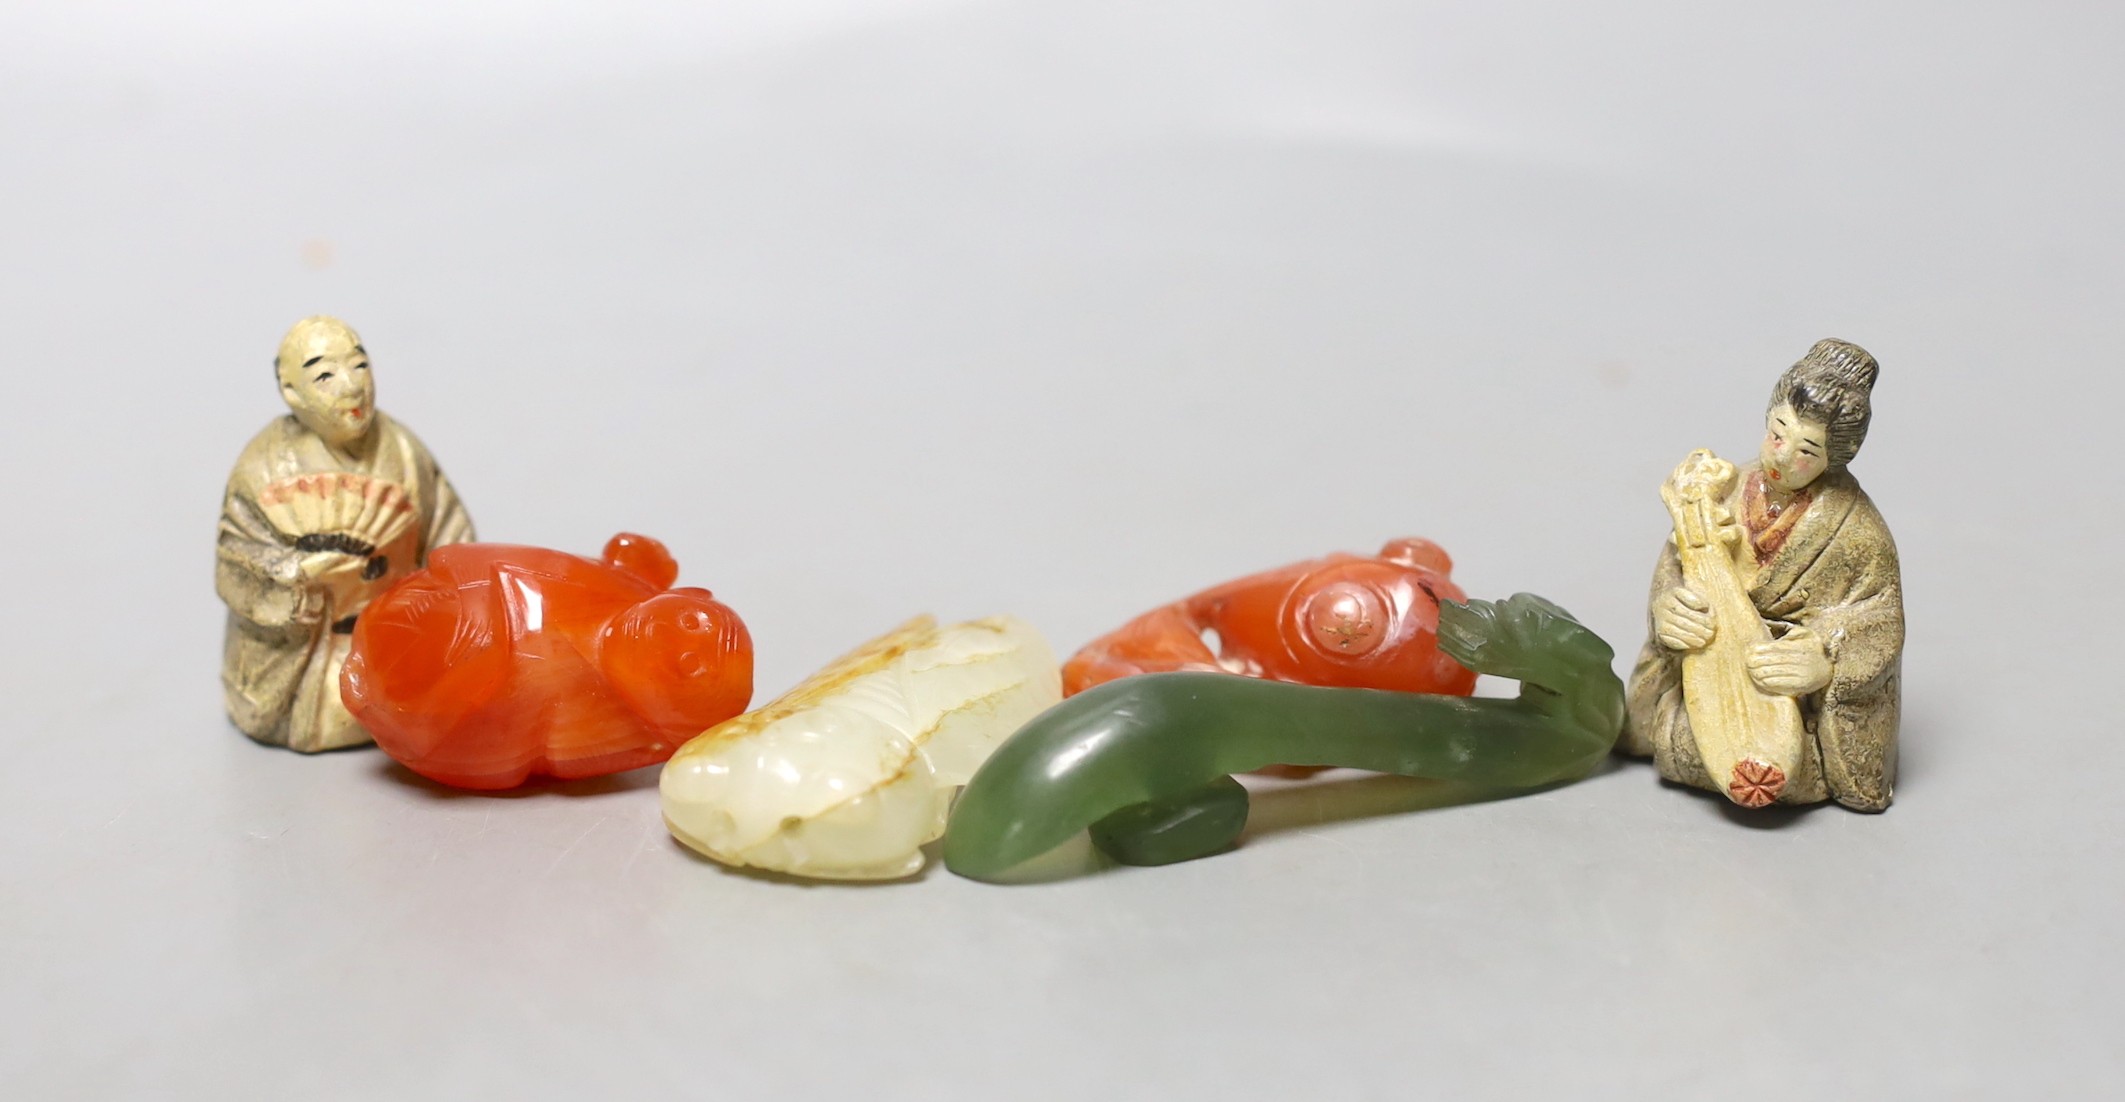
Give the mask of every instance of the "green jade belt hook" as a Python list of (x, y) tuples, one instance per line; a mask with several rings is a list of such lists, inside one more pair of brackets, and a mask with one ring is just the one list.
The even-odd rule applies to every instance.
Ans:
[(1031, 721), (1002, 745), (975, 774), (952, 810), (943, 850), (948, 869), (973, 879), (992, 879), (1089, 828), (1095, 846), (1123, 863), (1157, 865), (1212, 855), (1234, 844), (1246, 823), (1249, 796), (1233, 775), (1279, 764), (1352, 767), (1384, 773), (1456, 781), (1504, 794), (1582, 778), (1609, 753), (1623, 726), (1624, 687), (1612, 668), (1613, 648), (1560, 607), (1538, 596), (1519, 594), (1502, 601), (1442, 602), (1438, 632), (1441, 649), (1476, 673), (1518, 679), (1523, 685), (1513, 700), (1304, 685), (1216, 673), (1147, 674), (1108, 682), (1064, 701)]

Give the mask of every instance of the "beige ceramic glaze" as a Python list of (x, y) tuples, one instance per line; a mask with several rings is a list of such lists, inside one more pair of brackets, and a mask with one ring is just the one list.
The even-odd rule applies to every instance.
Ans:
[[(1842, 340), (1823, 340), (1779, 379), (1770, 398), (1759, 459), (1726, 474), (1709, 452), (1695, 453), (1664, 492), (1676, 530), (1657, 566), (1649, 606), (1650, 633), (1629, 681), (1627, 721), (1619, 752), (1652, 757), (1663, 778), (1720, 792), (1746, 806), (1837, 801), (1856, 810), (1884, 810), (1894, 798), (1904, 625), (1897, 549), (1879, 512), (1847, 468), (1866, 436), (1878, 364), (1865, 350)], [(1797, 742), (1787, 716), (1799, 718)]]
[(1682, 684), (1689, 720), (1704, 768), (1711, 778), (1725, 778), (1728, 797), (1747, 807), (1773, 802), (1799, 764), (1806, 736), (1794, 697), (1765, 690), (1751, 679), (1749, 658), (1772, 637), (1747, 596), (1747, 580), (1756, 573), (1746, 533), (1723, 503), (1738, 482), (1735, 466), (1700, 448), (1679, 467), (1661, 492), (1675, 526), (1675, 543), (1685, 585), (1717, 626), (1711, 639), (1682, 653)]
[(222, 676), (226, 710), (237, 727), (258, 741), (307, 752), (368, 743), (371, 739), (342, 706), (337, 685), (356, 619), (369, 600), (400, 577), (422, 566), (430, 548), (474, 539), (472, 523), (432, 456), (413, 434), (376, 409), (369, 355), (354, 330), (334, 318), (312, 317), (296, 324), (283, 340), (274, 369), (289, 414), (267, 425), (243, 450), (227, 483), (217, 547), (216, 590), (229, 609)]

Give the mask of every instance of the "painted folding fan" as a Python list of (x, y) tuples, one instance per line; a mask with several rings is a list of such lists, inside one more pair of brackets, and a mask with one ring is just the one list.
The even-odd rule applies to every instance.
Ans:
[(299, 475), (277, 481), (263, 488), (257, 499), (267, 521), (277, 530), (292, 539), (297, 550), (308, 552), (335, 551), (357, 556), (370, 557), (404, 533), (414, 521), (417, 512), (401, 484), (353, 473), (326, 472)]

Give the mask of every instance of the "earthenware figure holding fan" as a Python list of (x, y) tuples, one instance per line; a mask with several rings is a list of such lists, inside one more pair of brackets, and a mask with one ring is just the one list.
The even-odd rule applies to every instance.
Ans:
[(226, 709), (235, 725), (257, 741), (309, 752), (367, 743), (371, 739), (340, 702), (339, 681), (354, 625), (366, 604), (398, 577), (422, 567), (431, 548), (473, 540), (473, 524), (430, 453), (413, 434), (377, 409), (369, 356), (355, 332), (335, 318), (313, 317), (297, 323), (283, 339), (274, 365), (281, 394), (291, 412), (266, 426), (244, 449), (228, 481), (219, 532), (216, 589), (229, 609), (222, 677)]
[(1620, 752), (1653, 758), (1661, 775), (1671, 781), (1717, 791), (1742, 807), (1836, 801), (1859, 811), (1881, 811), (1891, 803), (1896, 769), (1904, 624), (1897, 549), (1879, 512), (1847, 468), (1866, 437), (1878, 364), (1864, 349), (1831, 338), (1819, 342), (1774, 385), (1758, 461), (1737, 467), (1703, 450), (1692, 452), (1661, 491), (1675, 532), (1661, 555), (1651, 591), (1649, 636), (1628, 684), (1628, 715)]

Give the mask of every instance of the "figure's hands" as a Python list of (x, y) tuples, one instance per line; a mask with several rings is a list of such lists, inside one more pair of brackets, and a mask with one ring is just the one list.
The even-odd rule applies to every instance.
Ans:
[(1809, 629), (1797, 626), (1780, 639), (1760, 644), (1752, 648), (1747, 660), (1751, 678), (1762, 691), (1779, 695), (1798, 696), (1817, 691), (1829, 683), (1833, 669), (1820, 637)]
[(1677, 586), (1655, 601), (1650, 610), (1654, 636), (1668, 649), (1679, 651), (1698, 651), (1710, 643), (1716, 631), (1715, 620), (1707, 602), (1688, 588)]
[(367, 562), (365, 557), (334, 551), (307, 553), (298, 562), (298, 587), (300, 595), (294, 618), (298, 623), (313, 624), (325, 618), (328, 607), (344, 609), (356, 605)]

